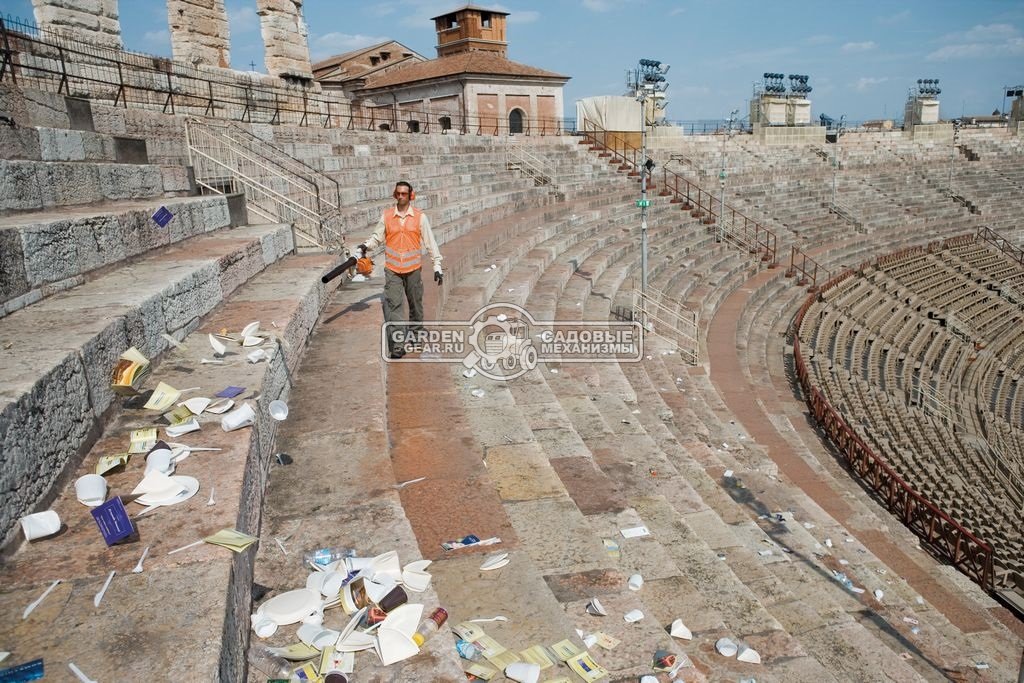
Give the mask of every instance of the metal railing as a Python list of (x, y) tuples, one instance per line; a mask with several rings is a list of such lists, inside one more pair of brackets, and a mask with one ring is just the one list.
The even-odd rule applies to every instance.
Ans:
[(337, 226), (340, 209), (340, 191), (336, 182), (316, 170), (234, 124), (186, 119), (186, 134), (190, 164), (193, 168), (197, 185), (205, 191), (219, 194), (244, 192), (248, 208), (266, 220), (291, 224), (297, 245), (301, 240), (306, 246), (328, 251), (341, 251), (344, 247), (344, 238)]
[(400, 104), (377, 106), (353, 104), (343, 95), (308, 88), (264, 75), (187, 65), (167, 58), (92, 45), (9, 16), (0, 18), (0, 81), (75, 97), (105, 101), (116, 106), (247, 122), (346, 129), (420, 133), (453, 133), (487, 135), (559, 135), (573, 133), (576, 120), (553, 117), (525, 117), (515, 124), (496, 116), (470, 116), (457, 112), (406, 107)]
[(992, 229), (986, 226), (981, 226), (978, 230), (978, 238), (990, 244), (999, 250), (1006, 254), (1020, 266), (1024, 267), (1024, 250), (1017, 246), (1011, 241)]
[(955, 566), (987, 590), (992, 590), (994, 581), (994, 553), (992, 547), (977, 537), (906, 483), (884, 459), (875, 453), (856, 433), (827, 399), (822, 391), (812, 383), (812, 377), (801, 352), (800, 327), (810, 306), (828, 290), (852, 275), (854, 271), (846, 271), (823, 285), (819, 294), (808, 297), (794, 318), (794, 356), (797, 376), (813, 417), (841, 454), (849, 468), (878, 496), (891, 512), (916, 534)]
[(791, 246), (791, 252), (790, 263), (789, 267), (785, 273), (786, 277), (794, 277), (797, 273), (801, 274), (796, 283), (802, 286), (808, 286), (811, 292), (815, 290), (818, 280), (820, 274), (823, 280), (828, 280), (828, 270), (820, 266), (820, 264), (797, 246)]
[[(671, 196), (673, 203), (683, 203), (683, 210), (691, 210), (693, 217), (702, 217), (706, 225), (721, 221), (724, 235), (726, 239), (747, 249), (750, 253), (759, 255), (760, 259), (771, 267), (777, 264), (777, 238), (773, 232), (728, 205), (725, 206), (724, 221), (719, 215), (720, 209), (713, 195), (675, 173), (663, 168), (663, 176), (661, 196)], [(639, 175), (640, 164), (644, 163), (641, 151), (620, 136), (601, 128), (587, 121), (580, 133), (587, 143), (602, 150), (620, 164), (620, 168), (631, 168), (631, 175)]]
[(518, 171), (532, 178), (537, 186), (552, 184), (555, 173), (551, 164), (542, 158), (530, 152), (522, 145), (511, 144), (506, 147), (506, 169)]
[(649, 287), (646, 296), (640, 288), (633, 291), (633, 320), (640, 321), (646, 333), (652, 333), (673, 345), (685, 361), (692, 365), (697, 365), (699, 361), (699, 332), (698, 313), (682, 307), (682, 313), (662, 303), (663, 294)]
[(861, 233), (865, 232), (863, 222), (858, 219), (853, 213), (851, 208), (844, 204), (838, 201), (831, 201), (829, 205), (829, 213), (837, 215), (842, 219), (853, 225), (856, 230)]

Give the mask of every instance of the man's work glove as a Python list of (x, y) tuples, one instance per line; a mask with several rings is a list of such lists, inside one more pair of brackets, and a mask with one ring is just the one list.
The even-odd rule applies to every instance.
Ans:
[(439, 270), (434, 270), (434, 279), (438, 286), (441, 286), (443, 283), (443, 273)]
[(359, 244), (356, 248), (356, 254), (355, 254), (357, 258), (361, 258), (365, 256), (367, 249), (365, 244)]

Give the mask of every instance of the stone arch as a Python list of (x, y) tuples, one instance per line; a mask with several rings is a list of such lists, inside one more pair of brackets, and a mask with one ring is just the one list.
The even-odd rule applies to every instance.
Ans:
[(517, 107), (511, 110), (508, 115), (508, 126), (509, 134), (520, 134), (524, 133), (524, 128), (525, 112)]

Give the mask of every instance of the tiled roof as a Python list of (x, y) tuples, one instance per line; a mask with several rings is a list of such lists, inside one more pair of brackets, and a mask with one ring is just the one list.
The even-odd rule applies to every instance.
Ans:
[(488, 8), (472, 4), (466, 4), (432, 18), (431, 21), (434, 21), (440, 18), (466, 10), (474, 10), (499, 15), (508, 16), (510, 13), (499, 10)]
[(368, 90), (461, 74), (475, 74), (531, 77), (568, 80), (570, 77), (511, 61), (495, 52), (481, 51), (477, 50), (439, 58), (410, 65), (369, 79), (363, 89)]

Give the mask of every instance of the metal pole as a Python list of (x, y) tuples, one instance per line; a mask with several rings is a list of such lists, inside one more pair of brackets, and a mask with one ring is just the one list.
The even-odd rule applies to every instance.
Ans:
[(832, 189), (831, 204), (834, 209), (836, 201), (837, 167), (838, 169), (837, 149), (839, 140), (838, 135), (836, 141), (833, 151), (832, 165), (833, 169), (832, 180)]
[[(648, 174), (647, 163), (646, 140), (646, 91), (642, 89), (641, 100), (641, 182), (641, 263), (642, 275), (641, 290), (646, 310), (646, 302), (648, 279), (648, 249), (647, 216), (648, 212), (647, 203), (647, 178)], [(646, 325), (646, 319), (642, 322)]]

